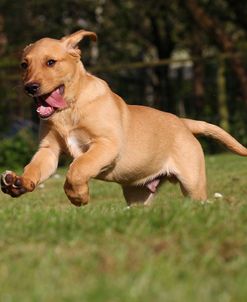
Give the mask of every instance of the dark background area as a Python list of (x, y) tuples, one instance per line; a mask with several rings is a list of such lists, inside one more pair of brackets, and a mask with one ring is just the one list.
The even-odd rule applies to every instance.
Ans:
[[(142, 104), (191, 118), (202, 119), (220, 125), (247, 146), (247, 75), (246, 66), (247, 5), (247, 1), (217, 0), (157, 1), (117, 0), (79, 0), (49, 1), (45, 0), (27, 1), (0, 1), (0, 166), (22, 164), (29, 160), (36, 144), (32, 137), (32, 133), (37, 131), (38, 120), (33, 107), (33, 100), (24, 95), (21, 81), (19, 63), (22, 49), (28, 44), (46, 36), (58, 38), (82, 28), (96, 32), (98, 36), (98, 43), (86, 41), (82, 43), (82, 59), (87, 68), (93, 73), (106, 80), (114, 91), (120, 95), (130, 104)], [(206, 152), (216, 152), (220, 150), (215, 143), (207, 140), (203, 144)]]

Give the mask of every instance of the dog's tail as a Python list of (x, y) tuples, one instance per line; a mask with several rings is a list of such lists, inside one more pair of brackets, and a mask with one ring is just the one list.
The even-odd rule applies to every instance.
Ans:
[(224, 130), (221, 128), (215, 125), (206, 122), (188, 119), (183, 118), (181, 119), (188, 129), (195, 135), (202, 135), (206, 136), (211, 137), (222, 143), (224, 145), (230, 150), (235, 153), (242, 156), (247, 156), (247, 148), (246, 148), (242, 145), (234, 138)]

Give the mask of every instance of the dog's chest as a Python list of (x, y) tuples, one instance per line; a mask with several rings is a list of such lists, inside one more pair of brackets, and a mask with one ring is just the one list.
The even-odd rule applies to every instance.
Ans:
[(66, 137), (66, 144), (68, 151), (73, 158), (76, 158), (88, 150), (90, 143), (90, 141), (89, 140), (78, 136), (72, 133)]

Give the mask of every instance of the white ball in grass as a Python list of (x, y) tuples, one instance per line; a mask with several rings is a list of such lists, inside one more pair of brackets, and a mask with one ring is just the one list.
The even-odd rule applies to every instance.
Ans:
[(223, 198), (223, 195), (221, 193), (217, 192), (215, 193), (214, 194), (214, 198), (221, 199)]

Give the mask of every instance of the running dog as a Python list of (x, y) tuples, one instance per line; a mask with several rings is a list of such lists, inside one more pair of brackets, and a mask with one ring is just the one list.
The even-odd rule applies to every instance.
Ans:
[(84, 205), (89, 202), (88, 181), (93, 178), (119, 183), (122, 187), (124, 196), (128, 205), (140, 202), (146, 204), (150, 203), (160, 184), (166, 180), (179, 183), (183, 194), (197, 200), (207, 200), (204, 155), (200, 144), (194, 135), (202, 135), (209, 136), (219, 141), (232, 151), (243, 156), (247, 156), (247, 149), (239, 143), (229, 134), (217, 126), (201, 121), (180, 118), (172, 114), (141, 106), (127, 105), (122, 98), (113, 92), (105, 81), (94, 76), (86, 71), (82, 62), (78, 44), (83, 38), (89, 37), (96, 41), (96, 33), (87, 31), (81, 30), (59, 40), (48, 38), (44, 38), (26, 47), (23, 52), (22, 63), (24, 88), (27, 94), (34, 98), (40, 120), (40, 147), (24, 170), (23, 176), (17, 176), (13, 171), (7, 171), (2, 174), (1, 181), (2, 191), (14, 197), (33, 191), (37, 185), (44, 181), (56, 171), (60, 153), (68, 153), (73, 159), (68, 170), (64, 187), (65, 192), (71, 202), (77, 206)]

